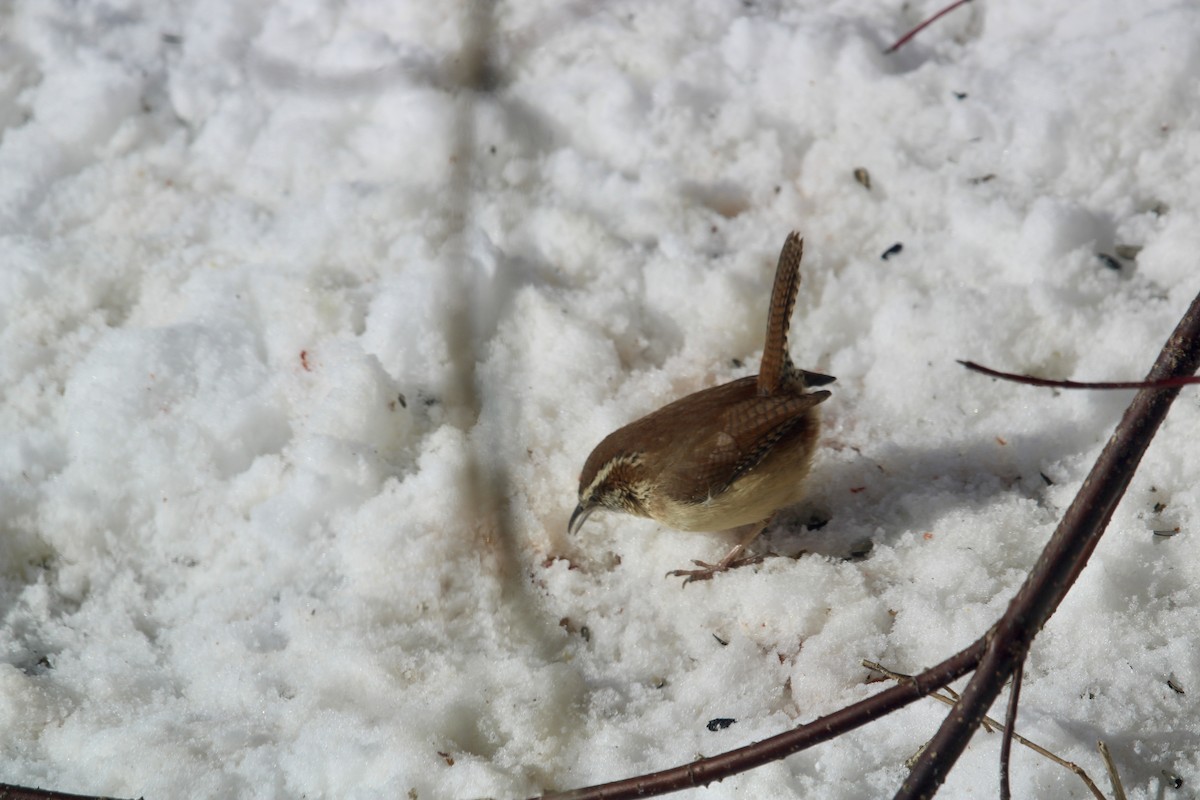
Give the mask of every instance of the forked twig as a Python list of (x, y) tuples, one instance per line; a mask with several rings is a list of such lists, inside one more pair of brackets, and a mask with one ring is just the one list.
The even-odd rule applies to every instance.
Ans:
[[(987, 635), (987, 651), (955, 707), (919, 758), (895, 798), (901, 800), (933, 797), (1007, 679), (1024, 659), (1033, 640), (1061, 602), (1094, 551), (1143, 454), (1181, 389), (1177, 387), (1139, 390), (1031, 572), (1003, 616)], [(1146, 378), (1149, 383), (1194, 374), (1200, 366), (1200, 298), (1198, 294), (1168, 340)]]
[(575, 790), (543, 794), (539, 800), (612, 800), (653, 796), (707, 784), (788, 756), (852, 730), (926, 696), (971, 671), (978, 663), (986, 643), (985, 637), (980, 639), (950, 658), (903, 683), (813, 721), (760, 742), (662, 771)]
[[(1097, 800), (1106, 800), (1101, 791), (1085, 770), (1076, 763), (1064, 759), (1051, 751), (1013, 731), (1012, 740), (1077, 775)], [(911, 676), (891, 670), (875, 662), (863, 660), (862, 664), (869, 669), (876, 671), (894, 680), (900, 681), (911, 680)], [(948, 687), (940, 691), (933, 692), (928, 696), (948, 706), (953, 707), (958, 699), (958, 693)], [(992, 733), (1004, 729), (1001, 723), (993, 718), (985, 715), (982, 721), (982, 726), (987, 732)]]

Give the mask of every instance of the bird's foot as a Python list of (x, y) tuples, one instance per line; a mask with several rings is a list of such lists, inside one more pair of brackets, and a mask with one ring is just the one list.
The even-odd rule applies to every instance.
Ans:
[(690, 570), (684, 569), (674, 570), (666, 573), (666, 577), (683, 577), (683, 587), (692, 582), (710, 580), (716, 574), (740, 567), (759, 563), (763, 561), (765, 556), (760, 555), (742, 558), (725, 558), (715, 564), (693, 559), (692, 563), (701, 568)]

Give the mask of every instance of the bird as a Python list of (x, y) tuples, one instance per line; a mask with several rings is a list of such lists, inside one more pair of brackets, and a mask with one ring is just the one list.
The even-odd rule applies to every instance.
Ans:
[(741, 557), (751, 542), (764, 530), (778, 510), (801, 501), (820, 429), (819, 407), (832, 393), (810, 389), (835, 382), (835, 377), (796, 368), (788, 352), (788, 333), (799, 287), (803, 240), (795, 230), (787, 236), (779, 257), (770, 303), (763, 351), (759, 373), (689, 394), (609, 434), (591, 451), (580, 474), (577, 504), (568, 522), (568, 535), (576, 535), (588, 517), (599, 509), (649, 518), (671, 528), (687, 531), (736, 531), (738, 543), (716, 564), (693, 560), (696, 569), (672, 570), (667, 577), (684, 577), (683, 584), (710, 579), (718, 573), (762, 559)]

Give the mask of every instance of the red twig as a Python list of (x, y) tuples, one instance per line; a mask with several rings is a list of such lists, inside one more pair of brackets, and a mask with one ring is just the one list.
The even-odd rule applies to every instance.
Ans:
[(890, 47), (884, 51), (887, 54), (893, 53), (913, 38), (921, 31), (940, 18), (959, 7), (971, 1), (972, 0), (957, 0), (952, 3), (918, 25), (899, 39)]

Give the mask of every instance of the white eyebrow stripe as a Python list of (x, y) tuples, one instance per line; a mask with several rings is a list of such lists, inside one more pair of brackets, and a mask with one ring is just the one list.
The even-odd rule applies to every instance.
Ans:
[(593, 480), (580, 497), (591, 499), (597, 489), (609, 476), (614, 469), (623, 466), (635, 466), (641, 463), (641, 454), (622, 454), (612, 459), (599, 470)]

